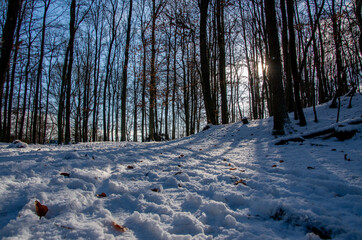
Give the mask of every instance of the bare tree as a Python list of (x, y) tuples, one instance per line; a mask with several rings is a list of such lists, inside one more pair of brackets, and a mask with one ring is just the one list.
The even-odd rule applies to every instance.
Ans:
[(132, 10), (132, 8), (133, 0), (130, 0), (129, 12), (128, 17), (127, 30), (126, 43), (125, 50), (124, 65), (122, 75), (122, 89), (121, 102), (122, 100), (121, 107), (122, 114), (121, 119), (121, 141), (126, 141), (126, 115), (127, 95), (127, 74), (128, 68), (129, 52), (131, 33)]
[(276, 135), (281, 135), (285, 133), (285, 127), (289, 122), (289, 118), (286, 110), (286, 106), (284, 96), (284, 91), (282, 81), (282, 71), (280, 49), (276, 17), (275, 2), (274, 0), (264, 0), (264, 8), (266, 19), (266, 28), (269, 48), (268, 67), (269, 73), (269, 77), (272, 88), (273, 114), (274, 121), (273, 134)]
[(203, 93), (204, 101), (205, 108), (208, 121), (209, 122), (216, 125), (217, 124), (216, 117), (216, 106), (214, 101), (211, 96), (210, 83), (210, 78), (209, 63), (207, 43), (207, 22), (208, 12), (209, 0), (199, 0), (200, 18), (200, 49), (201, 71), (201, 81)]

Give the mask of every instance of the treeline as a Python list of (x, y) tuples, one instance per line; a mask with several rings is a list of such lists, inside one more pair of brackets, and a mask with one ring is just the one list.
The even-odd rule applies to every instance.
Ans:
[(17, 139), (34, 143), (46, 143), (54, 139), (61, 143), (99, 141), (140, 141), (172, 139), (190, 135), (200, 131), (206, 123), (225, 124), (239, 121), (244, 117), (255, 119), (273, 116), (282, 123), (274, 125), (274, 133), (282, 134), (288, 119), (285, 112), (293, 112), (300, 125), (307, 125), (302, 109), (333, 99), (334, 104), (339, 97), (351, 90), (360, 91), (362, 36), (361, 0), (247, 0), (200, 0), (196, 1), (138, 0), (14, 0), (0, 2), (0, 26), (2, 34), (0, 69), (0, 135), (2, 142)]

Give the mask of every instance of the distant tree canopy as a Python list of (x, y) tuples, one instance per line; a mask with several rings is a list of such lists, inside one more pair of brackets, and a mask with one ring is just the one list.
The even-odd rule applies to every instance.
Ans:
[(0, 141), (21, 140), (34, 143), (45, 143), (55, 139), (60, 143), (99, 141), (137, 141), (173, 139), (197, 133), (207, 124), (225, 124), (240, 121), (244, 118), (257, 119), (274, 116), (274, 134), (283, 134), (289, 121), (287, 113), (292, 111), (301, 126), (308, 124), (303, 112), (303, 107), (310, 107), (339, 97), (353, 88), (360, 92), (362, 44), (361, 0), (225, 0), (183, 0), (177, 1), (155, 0), (16, 0), (0, 2), (1, 53), (0, 76)]

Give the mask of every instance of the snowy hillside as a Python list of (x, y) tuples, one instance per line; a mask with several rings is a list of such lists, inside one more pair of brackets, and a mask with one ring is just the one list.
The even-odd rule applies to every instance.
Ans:
[[(272, 119), (253, 121), (246, 125), (239, 123), (213, 127), (196, 135), (174, 141), (159, 143), (89, 143), (66, 146), (46, 145), (30, 145), (23, 148), (11, 147), (4, 143), (0, 144), (0, 238), (5, 239), (219, 239), (317, 239), (322, 238), (345, 239), (362, 239), (362, 124), (347, 124), (362, 118), (362, 97), (359, 93), (352, 101), (352, 108), (347, 108), (349, 98), (341, 98), (340, 124), (336, 124), (337, 110), (328, 108), (328, 104), (317, 107), (319, 122), (315, 124), (312, 109), (305, 109), (308, 126), (301, 128), (291, 119), (295, 132), (281, 139), (298, 138), (328, 128), (358, 131), (350, 140), (340, 141), (334, 136), (324, 139), (326, 135), (307, 138), (302, 142), (289, 141), (284, 145), (274, 145), (282, 138), (276, 139), (271, 135)], [(44, 217), (39, 218), (35, 205), (36, 200), (49, 208)]]

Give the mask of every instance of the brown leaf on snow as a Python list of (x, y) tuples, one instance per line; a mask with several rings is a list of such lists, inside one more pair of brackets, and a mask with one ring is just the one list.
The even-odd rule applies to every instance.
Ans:
[(70, 177), (70, 174), (65, 172), (63, 172), (59, 174), (65, 177)]
[(180, 171), (178, 172), (177, 172), (174, 174), (175, 176), (183, 173)]
[(236, 170), (238, 168), (231, 168), (228, 170)]
[(45, 216), (48, 211), (48, 207), (44, 205), (43, 205), (38, 201), (36, 199), (35, 204), (36, 212), (37, 214), (40, 218), (40, 220), (42, 216)]
[(234, 185), (238, 185), (240, 183), (246, 186), (247, 184), (243, 181), (245, 180), (241, 179), (239, 180), (235, 182), (234, 181)]
[(160, 192), (160, 189), (156, 188), (152, 188), (154, 189), (151, 189), (151, 191), (156, 192)]
[(285, 161), (283, 160), (278, 161), (281, 163), (282, 163)]
[(123, 232), (125, 232), (129, 229), (126, 227), (118, 224), (113, 221), (112, 222), (112, 226), (118, 231)]
[(274, 168), (278, 166), (276, 165), (271, 166)]
[(130, 165), (126, 167), (128, 168), (126, 169), (134, 169), (134, 167)]
[(107, 195), (103, 192), (100, 194), (95, 195), (99, 198), (103, 198), (107, 196)]

